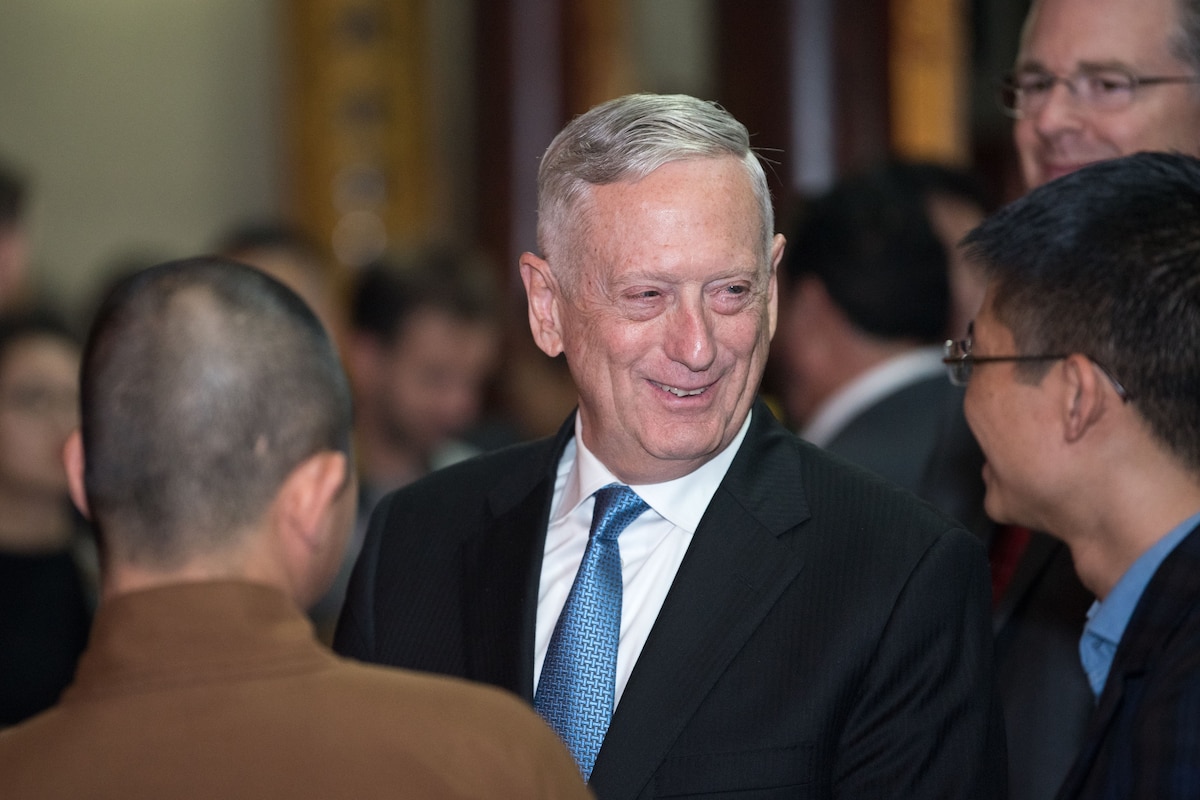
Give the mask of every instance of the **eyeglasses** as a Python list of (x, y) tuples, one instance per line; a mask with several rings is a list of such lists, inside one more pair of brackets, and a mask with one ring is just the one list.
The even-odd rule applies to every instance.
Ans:
[[(1070, 354), (1011, 355), (1005, 356), (977, 356), (972, 354), (973, 342), (973, 322), (968, 327), (966, 338), (961, 340), (947, 340), (944, 345), (944, 356), (942, 360), (946, 366), (949, 380), (955, 386), (966, 386), (971, 378), (975, 365), (989, 363), (1054, 361), (1068, 358)], [(1086, 356), (1105, 376), (1123, 402), (1128, 402), (1132, 396), (1107, 368), (1090, 356)]]
[(1137, 76), (1122, 68), (1083, 69), (1070, 76), (1060, 76), (1041, 70), (1027, 70), (1008, 75), (1002, 80), (999, 90), (1000, 103), (1005, 112), (1015, 118), (1020, 119), (1038, 114), (1045, 106), (1056, 84), (1061, 82), (1066, 86), (1077, 103), (1090, 111), (1109, 112), (1120, 111), (1130, 106), (1139, 87), (1166, 84), (1200, 83), (1200, 76)]

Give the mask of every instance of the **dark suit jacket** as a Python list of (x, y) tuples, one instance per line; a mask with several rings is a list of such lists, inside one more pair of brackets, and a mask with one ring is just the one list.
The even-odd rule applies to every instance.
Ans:
[(1008, 740), (1010, 800), (1050, 800), (1054, 798), (1080, 748), (1087, 722), (1095, 708), (1095, 699), (1080, 661), (1079, 642), (1094, 595), (1079, 582), (1068, 547), (1045, 533), (1034, 533), (994, 614), (997, 679), (1003, 707)]
[(952, 385), (943, 373), (903, 387), (873, 404), (854, 417), (825, 445), (826, 449), (885, 478), (930, 502), (971, 530), (985, 538), (992, 527), (983, 510), (984, 485), (981, 474), (983, 456), (966, 423), (963, 413), (963, 389)]
[[(1044, 533), (1035, 533), (994, 615), (997, 677), (1006, 723), (1010, 800), (1052, 800), (1077, 755), (1095, 700), (1079, 659), (1078, 643), (1093, 596), (1078, 580), (1067, 546)], [(983, 510), (982, 454), (968, 428), (962, 409), (962, 388), (952, 386), (942, 375), (900, 389), (857, 415), (827, 444), (825, 448), (925, 498), (988, 541), (994, 529)]]
[(1088, 726), (1083, 748), (1058, 796), (1064, 800), (1078, 798), (1153, 798), (1157, 800), (1200, 797), (1200, 528), (1195, 529), (1165, 559), (1146, 588), (1121, 639), (1097, 710)]
[[(1003, 738), (993, 698), (985, 557), (978, 540), (942, 515), (883, 481), (834, 459), (784, 430), (760, 402), (744, 442), (707, 509), (620, 701), (592, 773), (591, 786), (602, 800), (659, 797), (998, 797), (1003, 795)], [(532, 701), (535, 621), (541, 561), (558, 460), (574, 428), (569, 419), (556, 438), (493, 453), (438, 472), (384, 500), (372, 520), (334, 642), (338, 651), (358, 658), (467, 677), (505, 687)]]

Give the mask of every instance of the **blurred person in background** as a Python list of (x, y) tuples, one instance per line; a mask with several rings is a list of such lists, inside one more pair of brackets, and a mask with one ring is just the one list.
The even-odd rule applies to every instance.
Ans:
[(94, 550), (84, 525), (70, 504), (61, 450), (77, 421), (79, 346), (62, 323), (42, 312), (26, 312), (0, 316), (0, 727), (16, 723), (52, 705), (71, 678), (78, 657), (86, 642), (94, 595)]
[(478, 451), (461, 439), (481, 418), (488, 384), (497, 366), (500, 332), (495, 288), (486, 267), (449, 248), (427, 247), (392, 256), (366, 266), (356, 279), (352, 294), (347, 356), (356, 403), (356, 430), (362, 481), (372, 499)]
[(314, 311), (338, 342), (341, 338), (344, 325), (343, 305), (340, 286), (330, 264), (312, 239), (296, 227), (278, 221), (245, 222), (230, 229), (218, 243), (217, 254), (262, 270), (295, 291)]
[(332, 587), (311, 612), (323, 634), (331, 636), (371, 510), (382, 496), (435, 470), (477, 454), (482, 449), (462, 438), (481, 420), (489, 382), (498, 364), (500, 337), (497, 296), (487, 266), (449, 247), (427, 246), (382, 258), (364, 267), (353, 284), (345, 351), (355, 402), (355, 427), (360, 483), (359, 517), (342, 569)]
[(923, 162), (896, 162), (893, 167), (900, 179), (908, 183), (924, 199), (925, 213), (947, 252), (950, 299), (950, 309), (946, 328), (951, 338), (960, 337), (981, 306), (987, 282), (979, 266), (965, 257), (960, 242), (967, 233), (981, 222), (995, 207), (996, 203), (977, 176), (965, 170), (939, 163)]
[(1014, 138), (1026, 187), (1031, 189), (1085, 165), (1140, 151), (1174, 151), (1200, 156), (1200, 4), (1193, 0), (1035, 0), (1027, 16), (1013, 73), (1004, 82), (1003, 100), (1014, 119)]
[(928, 196), (928, 167), (905, 163), (891, 163), (845, 179), (810, 203), (796, 223), (784, 259), (786, 309), (776, 347), (778, 381), (787, 417), (804, 438), (915, 493), (982, 535), (990, 527), (982, 508), (981, 456), (962, 417), (962, 391), (946, 382), (941, 348), (951, 311), (951, 268), (954, 244), (943, 237), (935, 225)]

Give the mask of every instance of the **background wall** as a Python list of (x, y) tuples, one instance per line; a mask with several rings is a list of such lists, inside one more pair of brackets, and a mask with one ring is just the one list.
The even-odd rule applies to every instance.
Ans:
[(4, 0), (0, 5), (0, 158), (10, 161), (31, 179), (34, 278), (72, 307), (84, 302), (104, 279), (104, 265), (140, 253), (169, 258), (209, 249), (226, 226), (243, 218), (275, 214), (280, 205), (278, 25), (271, 0)]
[[(317, 46), (299, 54), (288, 50), (288, 25), (302, 10), (407, 6), (422, 11), (423, 39), (410, 67), (421, 74), (424, 107), (399, 106), (399, 120), (426, 136), (420, 152), (431, 178), (417, 194), (420, 233), (484, 245), (507, 275), (515, 275), (515, 255), (533, 244), (532, 188), (537, 156), (582, 96), (608, 89), (681, 91), (719, 100), (748, 124), (758, 145), (777, 148), (783, 163), (815, 149), (819, 180), (811, 186), (780, 166), (780, 200), (793, 188), (818, 188), (839, 170), (881, 155), (897, 131), (889, 129), (888, 64), (890, 9), (919, 22), (932, 9), (959, 8), (971, 69), (970, 108), (956, 111), (970, 129), (973, 165), (1000, 187), (1012, 172), (1008, 122), (995, 109), (991, 85), (1009, 63), (1026, 0), (758, 0), (750, 4), (735, 0), (0, 0), (0, 159), (11, 161), (32, 179), (34, 279), (68, 309), (83, 308), (117, 261), (191, 255), (210, 249), (221, 232), (237, 221), (288, 214), (317, 234), (328, 233), (296, 210), (305, 202), (321, 202), (333, 184), (297, 146), (299, 132), (309, 128), (289, 116), (288, 99), (312, 95), (302, 70), (312, 62), (318, 76), (330, 74)], [(828, 104), (815, 103), (794, 86), (815, 80), (826, 88)], [(829, 129), (817, 137), (805, 126), (815, 122)]]

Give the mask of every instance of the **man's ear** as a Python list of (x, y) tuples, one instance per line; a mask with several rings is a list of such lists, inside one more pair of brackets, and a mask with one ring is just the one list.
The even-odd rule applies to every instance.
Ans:
[(1060, 368), (1063, 372), (1064, 392), (1062, 399), (1062, 415), (1066, 442), (1075, 442), (1081, 439), (1103, 416), (1108, 398), (1105, 390), (1104, 379), (1098, 375), (1098, 371), (1089, 358), (1081, 354), (1072, 354), (1063, 360)]
[(529, 320), (533, 337), (539, 348), (553, 358), (563, 352), (563, 342), (559, 311), (559, 288), (547, 262), (532, 253), (526, 252), (520, 258), (520, 271), (527, 295)]
[(331, 526), (326, 522), (334, 501), (344, 488), (350, 467), (345, 454), (337, 451), (322, 451), (309, 457), (294, 469), (285, 480), (278, 496), (280, 520), (295, 543), (303, 544), (309, 551), (325, 549)]
[(80, 429), (76, 428), (69, 436), (64, 446), (62, 456), (67, 475), (69, 492), (72, 501), (81, 514), (90, 519), (90, 513), (87, 500), (84, 478), (85, 468), (85, 457)]

